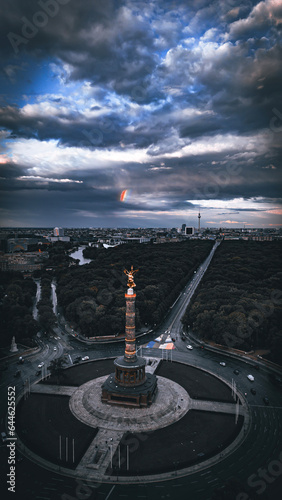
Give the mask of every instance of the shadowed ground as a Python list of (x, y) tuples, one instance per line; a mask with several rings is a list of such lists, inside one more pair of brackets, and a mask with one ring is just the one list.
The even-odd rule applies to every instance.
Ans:
[[(17, 413), (16, 417), (17, 425), (17, 433), (26, 446), (35, 453), (49, 461), (72, 468), (76, 466), (79, 462), (97, 433), (99, 429), (94, 429), (80, 422), (74, 417), (69, 408), (69, 397), (56, 395), (30, 394), (27, 400), (21, 400), (17, 408)], [(59, 449), (60, 451), (59, 438), (60, 434), (62, 441), (62, 460), (59, 460)], [(68, 437), (68, 462), (66, 462), (66, 437)], [(74, 439), (75, 460), (73, 464), (73, 458), (72, 439)]]
[[(213, 455), (218, 453), (232, 441), (241, 429), (243, 419), (241, 416), (235, 426), (235, 415), (213, 411), (190, 410), (178, 421), (166, 427), (152, 432), (124, 434), (113, 458), (113, 471), (109, 464), (107, 474), (136, 475), (160, 473), (183, 468), (202, 461)], [(77, 465), (95, 437), (99, 429), (94, 429), (78, 421), (69, 409), (69, 396), (31, 393), (27, 400), (21, 400), (17, 408), (17, 428), (19, 436), (26, 446), (43, 458), (66, 467), (73, 468)], [(157, 369), (157, 375), (170, 379), (184, 387), (193, 399), (227, 402), (234, 402), (230, 388), (217, 378), (191, 366), (175, 362), (171, 363), (163, 361)], [(90, 380), (112, 373), (114, 369), (113, 358), (83, 363), (66, 369), (60, 379), (60, 383), (65, 386), (79, 386)], [(59, 460), (59, 435), (62, 435), (62, 461)], [(72, 463), (72, 439), (75, 439), (75, 461)], [(68, 461), (66, 462), (65, 437), (68, 437)], [(56, 378), (46, 380), (47, 384), (57, 384)], [(127, 471), (127, 456), (129, 452), (129, 471)], [(118, 411), (117, 407), (112, 407), (113, 413)], [(132, 409), (128, 409), (129, 416)]]
[[(219, 452), (233, 441), (241, 428), (243, 421), (242, 416), (238, 420), (238, 425), (235, 424), (235, 416), (211, 412), (196, 411), (191, 410), (182, 419), (166, 428), (159, 429), (150, 433), (128, 433), (123, 436), (120, 445), (121, 469), (123, 475), (156, 474), (187, 467), (202, 461)], [(113, 466), (114, 474), (118, 474), (119, 466), (119, 449), (113, 457)], [(129, 450), (129, 471), (127, 471), (127, 446)], [(107, 472), (110, 473), (110, 467)]]
[(62, 374), (59, 378), (52, 376), (45, 381), (41, 382), (50, 385), (57, 385), (59, 380), (59, 385), (79, 386), (91, 380), (114, 372), (114, 364), (113, 362), (115, 358), (110, 358), (105, 360), (99, 360), (91, 362), (84, 362), (70, 367), (64, 370)]
[(171, 363), (169, 362), (161, 362), (156, 371), (156, 374), (176, 382), (186, 389), (192, 399), (198, 399), (234, 403), (234, 399), (232, 397), (231, 389), (224, 383), (216, 377), (197, 368), (176, 362)]

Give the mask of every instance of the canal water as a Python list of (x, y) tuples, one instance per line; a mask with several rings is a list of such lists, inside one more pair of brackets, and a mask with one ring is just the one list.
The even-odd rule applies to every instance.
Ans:
[(41, 283), (39, 279), (36, 279), (35, 282), (37, 287), (35, 301), (33, 307), (33, 313), (32, 313), (34, 320), (37, 320), (38, 318), (38, 313), (37, 304), (39, 301), (41, 297)]
[(56, 288), (56, 284), (55, 279), (53, 279), (51, 285), (51, 295), (53, 310), (54, 313), (57, 317), (57, 299)]
[(87, 248), (84, 246), (80, 247), (79, 246), (78, 250), (70, 254), (70, 257), (74, 258), (79, 260), (79, 265), (82, 265), (90, 263), (92, 260), (83, 257), (83, 252), (84, 248)]

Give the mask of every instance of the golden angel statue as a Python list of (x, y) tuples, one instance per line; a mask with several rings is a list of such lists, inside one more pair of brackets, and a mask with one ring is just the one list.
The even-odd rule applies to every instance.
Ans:
[(135, 287), (137, 285), (134, 282), (134, 277), (133, 279), (134, 274), (138, 272), (138, 268), (137, 270), (133, 270), (133, 266), (131, 266), (131, 270), (129, 271), (128, 272), (125, 268), (124, 272), (127, 276), (128, 277), (128, 281), (127, 286), (131, 288)]

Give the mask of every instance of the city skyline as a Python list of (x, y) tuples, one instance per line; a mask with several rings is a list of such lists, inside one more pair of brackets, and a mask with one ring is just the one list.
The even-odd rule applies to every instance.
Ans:
[(0, 159), (1, 194), (1, 227), (165, 227), (198, 226), (198, 213), (201, 212), (201, 228), (217, 227), (282, 228), (281, 169), (282, 118), (281, 99), (281, 32), (282, 6), (278, 0), (240, 2), (236, 0), (217, 1), (195, 0), (190, 2), (166, 0), (134, 3), (130, 0), (75, 3), (70, 0), (32, 1), (27, 4), (14, 0), (12, 9), (1, 7), (1, 55), (2, 59), (0, 117), (2, 152)]

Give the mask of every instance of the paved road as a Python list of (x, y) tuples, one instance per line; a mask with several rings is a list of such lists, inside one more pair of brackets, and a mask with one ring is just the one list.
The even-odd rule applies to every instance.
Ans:
[[(17, 483), (25, 494), (24, 498), (21, 491), (10, 498), (49, 500), (72, 500), (82, 498), (107, 500), (141, 498), (150, 500), (171, 499), (211, 500), (214, 489), (223, 486), (230, 477), (235, 478), (244, 488), (248, 481), (251, 493), (260, 500), (268, 499), (275, 500), (281, 499), (282, 459), (282, 394), (280, 388), (272, 384), (267, 368), (262, 368), (258, 371), (251, 365), (244, 361), (230, 358), (223, 354), (202, 349), (190, 338), (186, 341), (181, 340), (181, 318), (213, 254), (212, 253), (197, 271), (193, 280), (187, 286), (165, 318), (163, 325), (152, 334), (146, 337), (147, 342), (168, 329), (176, 340), (176, 349), (171, 352), (173, 360), (187, 362), (214, 372), (230, 382), (234, 379), (239, 390), (245, 394), (250, 405), (252, 420), (251, 430), (241, 448), (232, 455), (207, 470), (182, 478), (173, 477), (170, 482), (154, 484), (143, 484), (132, 486), (108, 485), (78, 485), (74, 480), (46, 471), (31, 463), (26, 459), (17, 464)], [(123, 344), (112, 344), (96, 346), (86, 346), (61, 332), (58, 339), (50, 339), (44, 345), (41, 353), (33, 356), (22, 365), (20, 377), (14, 377), (15, 372), (19, 367), (14, 361), (9, 364), (1, 379), (0, 388), (1, 401), (0, 405), (1, 427), (2, 432), (7, 408), (7, 385), (15, 385), (17, 394), (22, 390), (24, 382), (28, 377), (32, 383), (39, 376), (35, 375), (40, 360), (47, 366), (50, 360), (63, 354), (73, 361), (76, 355), (87, 355), (92, 359), (121, 355), (124, 349)], [(144, 355), (162, 356), (162, 351), (155, 349), (142, 349)], [(0, 450), (0, 458), (6, 462), (6, 445), (1, 445)], [(250, 382), (246, 376), (251, 373), (255, 378), (254, 383)], [(236, 500), (249, 500), (249, 496), (244, 494)], [(266, 395), (271, 403), (266, 407), (263, 399)], [(186, 345), (188, 341), (193, 346), (193, 350), (187, 350)], [(251, 387), (256, 388), (256, 396), (250, 392)], [(138, 344), (144, 344), (144, 339), (140, 338)], [(225, 361), (226, 366), (221, 366), (219, 361)], [(239, 370), (239, 375), (234, 374), (235, 369)]]
[[(223, 359), (222, 355), (206, 351), (195, 347), (192, 351), (173, 351), (173, 360), (178, 361), (188, 361), (193, 365), (213, 371), (229, 381), (236, 379), (237, 386), (242, 392), (246, 392), (252, 414), (252, 424), (251, 431), (242, 447), (231, 456), (209, 469), (185, 478), (176, 478), (166, 483), (152, 484), (133, 486), (101, 485), (97, 488), (84, 489), (92, 494), (84, 498), (105, 499), (108, 495), (108, 500), (121, 499), (143, 498), (152, 499), (176, 499), (209, 500), (215, 487), (221, 486), (231, 477), (235, 477), (244, 485), (249, 478), (253, 479), (253, 484), (260, 468), (277, 472), (278, 468), (272, 467), (273, 460), (279, 460), (282, 441), (282, 393), (270, 382), (268, 373), (263, 369), (253, 370), (244, 362), (226, 358), (226, 367), (219, 366), (219, 361)], [(28, 494), (30, 500), (37, 499), (51, 500), (59, 498), (70, 499), (62, 497), (63, 493), (70, 495), (72, 500), (80, 497), (75, 494), (77, 485), (72, 479), (64, 478), (39, 468), (25, 459), (22, 463), (17, 464), (18, 477)], [(267, 483), (266, 491), (271, 499), (276, 500), (275, 492), (281, 482), (281, 476), (269, 475), (268, 479), (274, 483)], [(147, 349), (147, 355), (161, 356), (161, 351), (154, 349)], [(271, 405), (265, 406), (262, 399), (266, 394), (269, 398)], [(246, 378), (250, 371), (254, 376), (256, 380), (252, 383)], [(256, 396), (250, 393), (250, 387), (255, 387), (257, 391)], [(233, 373), (233, 369), (239, 369), (239, 376)], [(260, 488), (254, 486), (252, 490), (255, 494)], [(264, 498), (263, 494), (258, 497), (259, 500)], [(37, 480), (33, 480), (35, 471)]]

